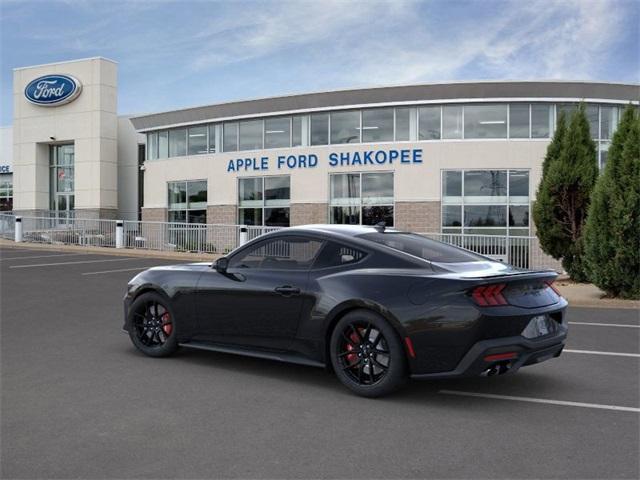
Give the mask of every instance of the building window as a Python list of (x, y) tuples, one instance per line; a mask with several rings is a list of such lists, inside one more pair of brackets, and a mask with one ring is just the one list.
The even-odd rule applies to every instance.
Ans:
[(55, 145), (50, 146), (50, 209), (56, 212), (61, 217), (70, 217), (75, 207), (74, 183), (75, 171), (74, 165), (75, 161), (74, 155), (75, 149), (73, 144)]
[(586, 107), (585, 112), (589, 124), (591, 136), (592, 139), (597, 140), (599, 137), (599, 105), (587, 104)]
[(310, 121), (311, 145), (328, 145), (328, 131), (329, 114), (324, 113), (322, 114), (314, 114), (310, 116)]
[(362, 142), (366, 143), (379, 142), (388, 142), (394, 140), (394, 108), (377, 108), (375, 109), (367, 109), (362, 111)]
[(239, 150), (257, 150), (263, 148), (263, 128), (264, 124), (262, 120), (251, 120), (249, 121), (241, 121), (239, 124)]
[(291, 146), (291, 117), (281, 117), (277, 118), (269, 118), (265, 119), (264, 144), (264, 148), (285, 148)]
[(190, 127), (188, 130), (188, 155), (192, 155), (205, 154), (208, 152), (208, 126), (198, 126), (196, 127)]
[(545, 104), (531, 104), (531, 138), (549, 138), (552, 130), (553, 122), (553, 110), (551, 105)]
[(238, 122), (229, 122), (223, 124), (223, 152), (234, 152), (238, 150)]
[(292, 137), (291, 142), (293, 147), (302, 146), (303, 142), (302, 134), (303, 124), (303, 116), (293, 116), (292, 119)]
[(332, 112), (330, 115), (330, 129), (331, 133), (330, 142), (332, 144), (360, 143), (360, 131), (361, 127), (360, 122), (360, 111), (341, 111), (339, 112)]
[(395, 108), (395, 141), (409, 141), (411, 137), (410, 133), (411, 117), (411, 108)]
[(158, 132), (147, 133), (147, 160), (156, 160), (158, 157)]
[(507, 139), (507, 104), (490, 104), (488, 105), (469, 105), (464, 107), (464, 138), (469, 139)]
[(455, 106), (442, 106), (442, 139), (462, 139), (463, 117), (463, 106), (453, 105)]
[(212, 124), (208, 126), (208, 152), (211, 153), (216, 153), (217, 149), (216, 148), (216, 124)]
[(529, 104), (509, 104), (509, 137), (516, 139), (528, 139), (530, 136), (530, 108)]
[(393, 173), (385, 172), (375, 172), (373, 173), (360, 173), (334, 174), (330, 175), (330, 223), (337, 224), (351, 224), (374, 225), (382, 221), (388, 226), (394, 226), (394, 180)]
[(529, 235), (529, 214), (530, 210), (529, 193), (529, 170), (444, 170), (442, 174), (442, 233), (524, 236)]
[(187, 146), (186, 135), (187, 131), (185, 128), (169, 130), (169, 156), (172, 157), (181, 156), (185, 156), (187, 151)]
[(5, 173), (0, 175), (0, 211), (11, 211), (13, 208), (13, 173)]
[(169, 222), (184, 223), (198, 223), (202, 224), (206, 223), (207, 193), (207, 180), (198, 180), (196, 181), (177, 181), (168, 183), (168, 214)]
[(600, 140), (608, 140), (612, 138), (614, 132), (618, 122), (618, 108), (611, 106), (601, 106), (600, 109)]
[(158, 134), (158, 159), (166, 159), (169, 155), (169, 151), (168, 147), (169, 143), (168, 131), (159, 131)]
[(239, 201), (238, 218), (239, 224), (246, 225), (288, 227), (290, 223), (290, 176), (273, 176), (271, 177), (239, 178)]
[(430, 106), (428, 107), (423, 107), (418, 110), (419, 114), (418, 140), (439, 140), (441, 137), (441, 106)]

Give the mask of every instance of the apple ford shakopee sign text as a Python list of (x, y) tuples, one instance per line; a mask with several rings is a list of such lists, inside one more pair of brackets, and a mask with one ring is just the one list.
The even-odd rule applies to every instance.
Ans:
[(24, 93), (27, 100), (34, 104), (42, 106), (57, 106), (68, 103), (77, 98), (82, 89), (81, 83), (74, 76), (61, 75), (48, 75), (37, 78), (31, 81), (26, 87)]

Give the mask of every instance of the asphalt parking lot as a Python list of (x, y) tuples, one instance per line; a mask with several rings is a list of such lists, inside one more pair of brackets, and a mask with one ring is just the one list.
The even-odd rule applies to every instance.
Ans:
[(1, 338), (1, 478), (424, 478), (638, 478), (640, 438), (640, 318), (636, 310), (569, 307), (570, 338), (564, 355), (511, 376), (411, 383), (397, 395), (372, 401), (351, 395), (333, 376), (320, 369), (222, 354), (184, 349), (170, 359), (150, 359), (138, 353), (121, 331), (123, 294), (127, 280), (144, 267), (179, 262), (167, 260), (1, 247), (0, 252)]

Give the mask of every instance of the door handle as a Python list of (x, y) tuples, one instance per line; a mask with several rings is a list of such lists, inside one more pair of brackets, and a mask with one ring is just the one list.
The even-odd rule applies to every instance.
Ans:
[(300, 294), (300, 288), (295, 287), (287, 285), (286, 285), (279, 287), (275, 288), (275, 292), (279, 293), (281, 295), (286, 296), (290, 296)]

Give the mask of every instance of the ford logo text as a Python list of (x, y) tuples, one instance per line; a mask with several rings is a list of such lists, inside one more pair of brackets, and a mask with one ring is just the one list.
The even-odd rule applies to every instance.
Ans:
[(81, 83), (74, 77), (67, 75), (47, 75), (33, 80), (25, 87), (25, 96), (28, 101), (34, 104), (44, 106), (56, 106), (68, 103), (74, 100), (80, 94), (82, 87)]

